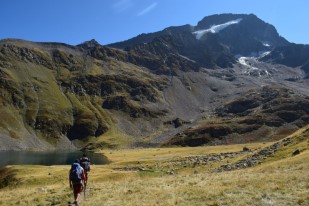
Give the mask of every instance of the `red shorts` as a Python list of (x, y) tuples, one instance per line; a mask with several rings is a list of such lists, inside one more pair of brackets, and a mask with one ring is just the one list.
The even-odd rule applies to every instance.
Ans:
[(81, 184), (73, 184), (73, 190), (75, 194), (80, 193), (83, 191), (83, 185)]

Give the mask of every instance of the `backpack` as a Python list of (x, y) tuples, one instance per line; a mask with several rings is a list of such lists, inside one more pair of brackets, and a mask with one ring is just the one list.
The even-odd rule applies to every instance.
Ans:
[(81, 162), (81, 165), (84, 170), (88, 172), (89, 170), (90, 172), (90, 164), (88, 160), (83, 160), (85, 161)]
[(81, 166), (84, 170), (85, 172), (89, 172), (90, 170), (90, 162), (89, 158), (85, 157), (81, 158), (80, 157), (80, 162)]
[(81, 183), (82, 177), (81, 179), (82, 173), (82, 171), (79, 164), (75, 163), (73, 163), (70, 171), (70, 181), (71, 181), (74, 183), (72, 184)]

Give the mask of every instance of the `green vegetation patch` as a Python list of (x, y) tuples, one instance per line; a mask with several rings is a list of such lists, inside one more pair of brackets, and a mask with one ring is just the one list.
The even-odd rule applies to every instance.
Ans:
[(6, 167), (2, 168), (0, 168), (0, 189), (10, 186), (12, 186), (16, 184), (17, 180), (16, 175), (16, 171), (10, 168)]

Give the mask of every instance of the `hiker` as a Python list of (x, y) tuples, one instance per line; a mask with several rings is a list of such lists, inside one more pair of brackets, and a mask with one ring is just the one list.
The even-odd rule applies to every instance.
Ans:
[(85, 186), (86, 188), (88, 177), (88, 172), (90, 172), (90, 160), (86, 155), (84, 152), (83, 157), (80, 158), (80, 164), (83, 169), (84, 169), (85, 175)]
[(83, 185), (85, 182), (85, 178), (86, 180), (84, 169), (80, 166), (78, 158), (77, 160), (75, 160), (71, 167), (69, 175), (69, 180), (70, 188), (74, 189), (73, 190), (74, 196), (74, 204), (77, 205), (78, 205), (78, 201), (81, 193), (83, 189)]

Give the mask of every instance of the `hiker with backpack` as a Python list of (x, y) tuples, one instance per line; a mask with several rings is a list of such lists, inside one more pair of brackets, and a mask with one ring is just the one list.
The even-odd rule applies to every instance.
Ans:
[(86, 178), (84, 170), (80, 165), (78, 158), (77, 160), (75, 160), (71, 167), (69, 174), (69, 180), (70, 188), (74, 189), (73, 190), (74, 196), (74, 204), (77, 205), (78, 205), (78, 201), (80, 196), (80, 194), (83, 190), (83, 184), (85, 184), (85, 180)]
[(86, 187), (88, 179), (88, 172), (90, 172), (90, 159), (85, 155), (87, 154), (83, 154), (83, 157), (80, 158), (80, 164), (83, 169), (84, 169), (85, 175), (85, 187)]

